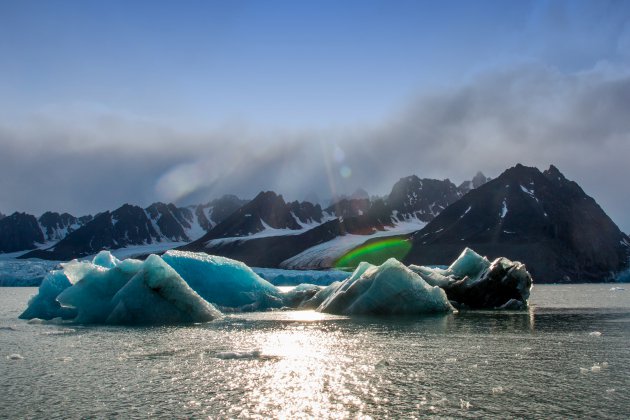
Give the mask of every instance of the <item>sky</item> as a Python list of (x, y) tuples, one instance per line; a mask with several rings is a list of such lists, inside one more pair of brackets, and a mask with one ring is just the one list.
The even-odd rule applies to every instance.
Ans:
[(290, 200), (316, 195), (322, 200), (362, 188), (373, 194), (386, 194), (399, 178), (413, 174), (461, 183), (480, 170), (492, 178), (517, 163), (546, 169), (552, 163), (589, 193), (627, 234), (630, 230), (630, 1), (272, 1), (62, 1), (0, 0), (0, 212), (24, 211), (38, 215), (47, 210), (66, 211), (79, 215), (113, 209), (126, 202), (145, 206), (156, 200), (187, 204), (206, 201), (230, 192), (249, 199), (262, 190), (274, 190)]

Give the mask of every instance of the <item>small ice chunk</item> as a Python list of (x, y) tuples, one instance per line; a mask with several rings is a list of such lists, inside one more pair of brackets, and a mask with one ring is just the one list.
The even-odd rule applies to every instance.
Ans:
[(608, 388), (607, 390), (606, 388), (606, 393), (612, 393), (616, 392), (616, 389), (612, 388)]
[(501, 394), (505, 391), (504, 390), (502, 386), (497, 386), (499, 387), (493, 387), (492, 390), (492, 394), (498, 395), (496, 394)]
[(597, 331), (592, 331), (594, 332), (590, 332), (588, 336), (599, 337), (603, 334), (601, 332)]
[(226, 360), (235, 359), (257, 359), (261, 357), (262, 353), (260, 350), (256, 349), (255, 350), (245, 351), (240, 352), (236, 351), (230, 352), (220, 352), (216, 354), (217, 358)]
[(598, 363), (594, 364), (591, 368), (591, 372), (599, 372), (601, 371), (601, 367)]
[(470, 402), (462, 399), (460, 399), (460, 408), (464, 410), (467, 410), (471, 408), (472, 406)]
[(578, 369), (580, 369), (580, 373), (583, 374), (587, 374), (589, 371), (589, 369), (581, 367)]
[(21, 360), (25, 358), (19, 354), (15, 353), (16, 354), (11, 354), (6, 357), (9, 360)]
[(445, 361), (447, 363), (456, 363), (457, 359), (455, 358), (446, 358)]
[(608, 362), (603, 362), (601, 365), (602, 368), (608, 368)]

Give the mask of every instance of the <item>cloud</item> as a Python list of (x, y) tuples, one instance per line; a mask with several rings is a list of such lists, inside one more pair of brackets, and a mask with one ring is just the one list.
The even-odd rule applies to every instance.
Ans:
[(181, 203), (203, 202), (227, 192), (250, 198), (260, 190), (274, 189), (290, 199), (302, 199), (313, 192), (322, 198), (363, 187), (371, 193), (386, 194), (397, 179), (410, 174), (463, 181), (480, 169), (493, 177), (516, 162), (544, 168), (553, 163), (584, 187), (625, 231), (630, 231), (630, 205), (627, 201), (627, 181), (630, 176), (630, 120), (627, 116), (630, 94), (630, 70), (602, 62), (589, 71), (567, 73), (535, 61), (485, 71), (457, 86), (421, 95), (378, 125), (359, 127), (282, 131), (240, 123), (193, 131), (95, 107), (89, 113), (59, 110), (22, 121), (0, 121), (0, 212), (19, 210), (40, 213), (46, 210), (65, 210), (80, 214), (114, 208), (125, 202), (147, 205), (156, 199)]

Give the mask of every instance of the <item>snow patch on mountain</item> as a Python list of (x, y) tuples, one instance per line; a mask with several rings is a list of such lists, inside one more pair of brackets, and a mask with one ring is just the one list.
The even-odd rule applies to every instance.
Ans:
[(280, 266), (287, 269), (315, 269), (328, 268), (333, 266), (336, 260), (351, 250), (363, 244), (367, 241), (375, 238), (386, 237), (408, 234), (422, 229), (426, 224), (417, 218), (413, 217), (397, 223), (391, 228), (386, 227), (384, 231), (377, 231), (369, 235), (365, 235), (347, 234), (309, 248), (302, 252), (282, 262)]

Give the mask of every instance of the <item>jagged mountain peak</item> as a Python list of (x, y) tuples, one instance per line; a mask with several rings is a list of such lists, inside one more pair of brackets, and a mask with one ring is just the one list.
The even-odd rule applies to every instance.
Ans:
[(466, 246), (481, 250), (487, 256), (501, 255), (524, 262), (541, 281), (560, 281), (564, 278), (585, 281), (606, 278), (611, 271), (617, 271), (628, 263), (621, 246), (624, 235), (592, 198), (585, 194), (577, 184), (566, 179), (557, 168), (544, 173), (537, 169), (519, 164), (506, 170), (497, 178), (470, 192), (444, 211), (423, 229), (414, 235), (412, 252), (407, 258), (415, 263), (422, 263), (425, 258), (437, 263), (459, 253)]
[(403, 217), (415, 217), (422, 221), (427, 222), (431, 220), (445, 208), (450, 204), (456, 201), (461, 195), (456, 186), (448, 179), (442, 180), (430, 179), (426, 178), (420, 179), (417, 175), (412, 175), (401, 179), (395, 183), (387, 199), (387, 203), (392, 210)]

